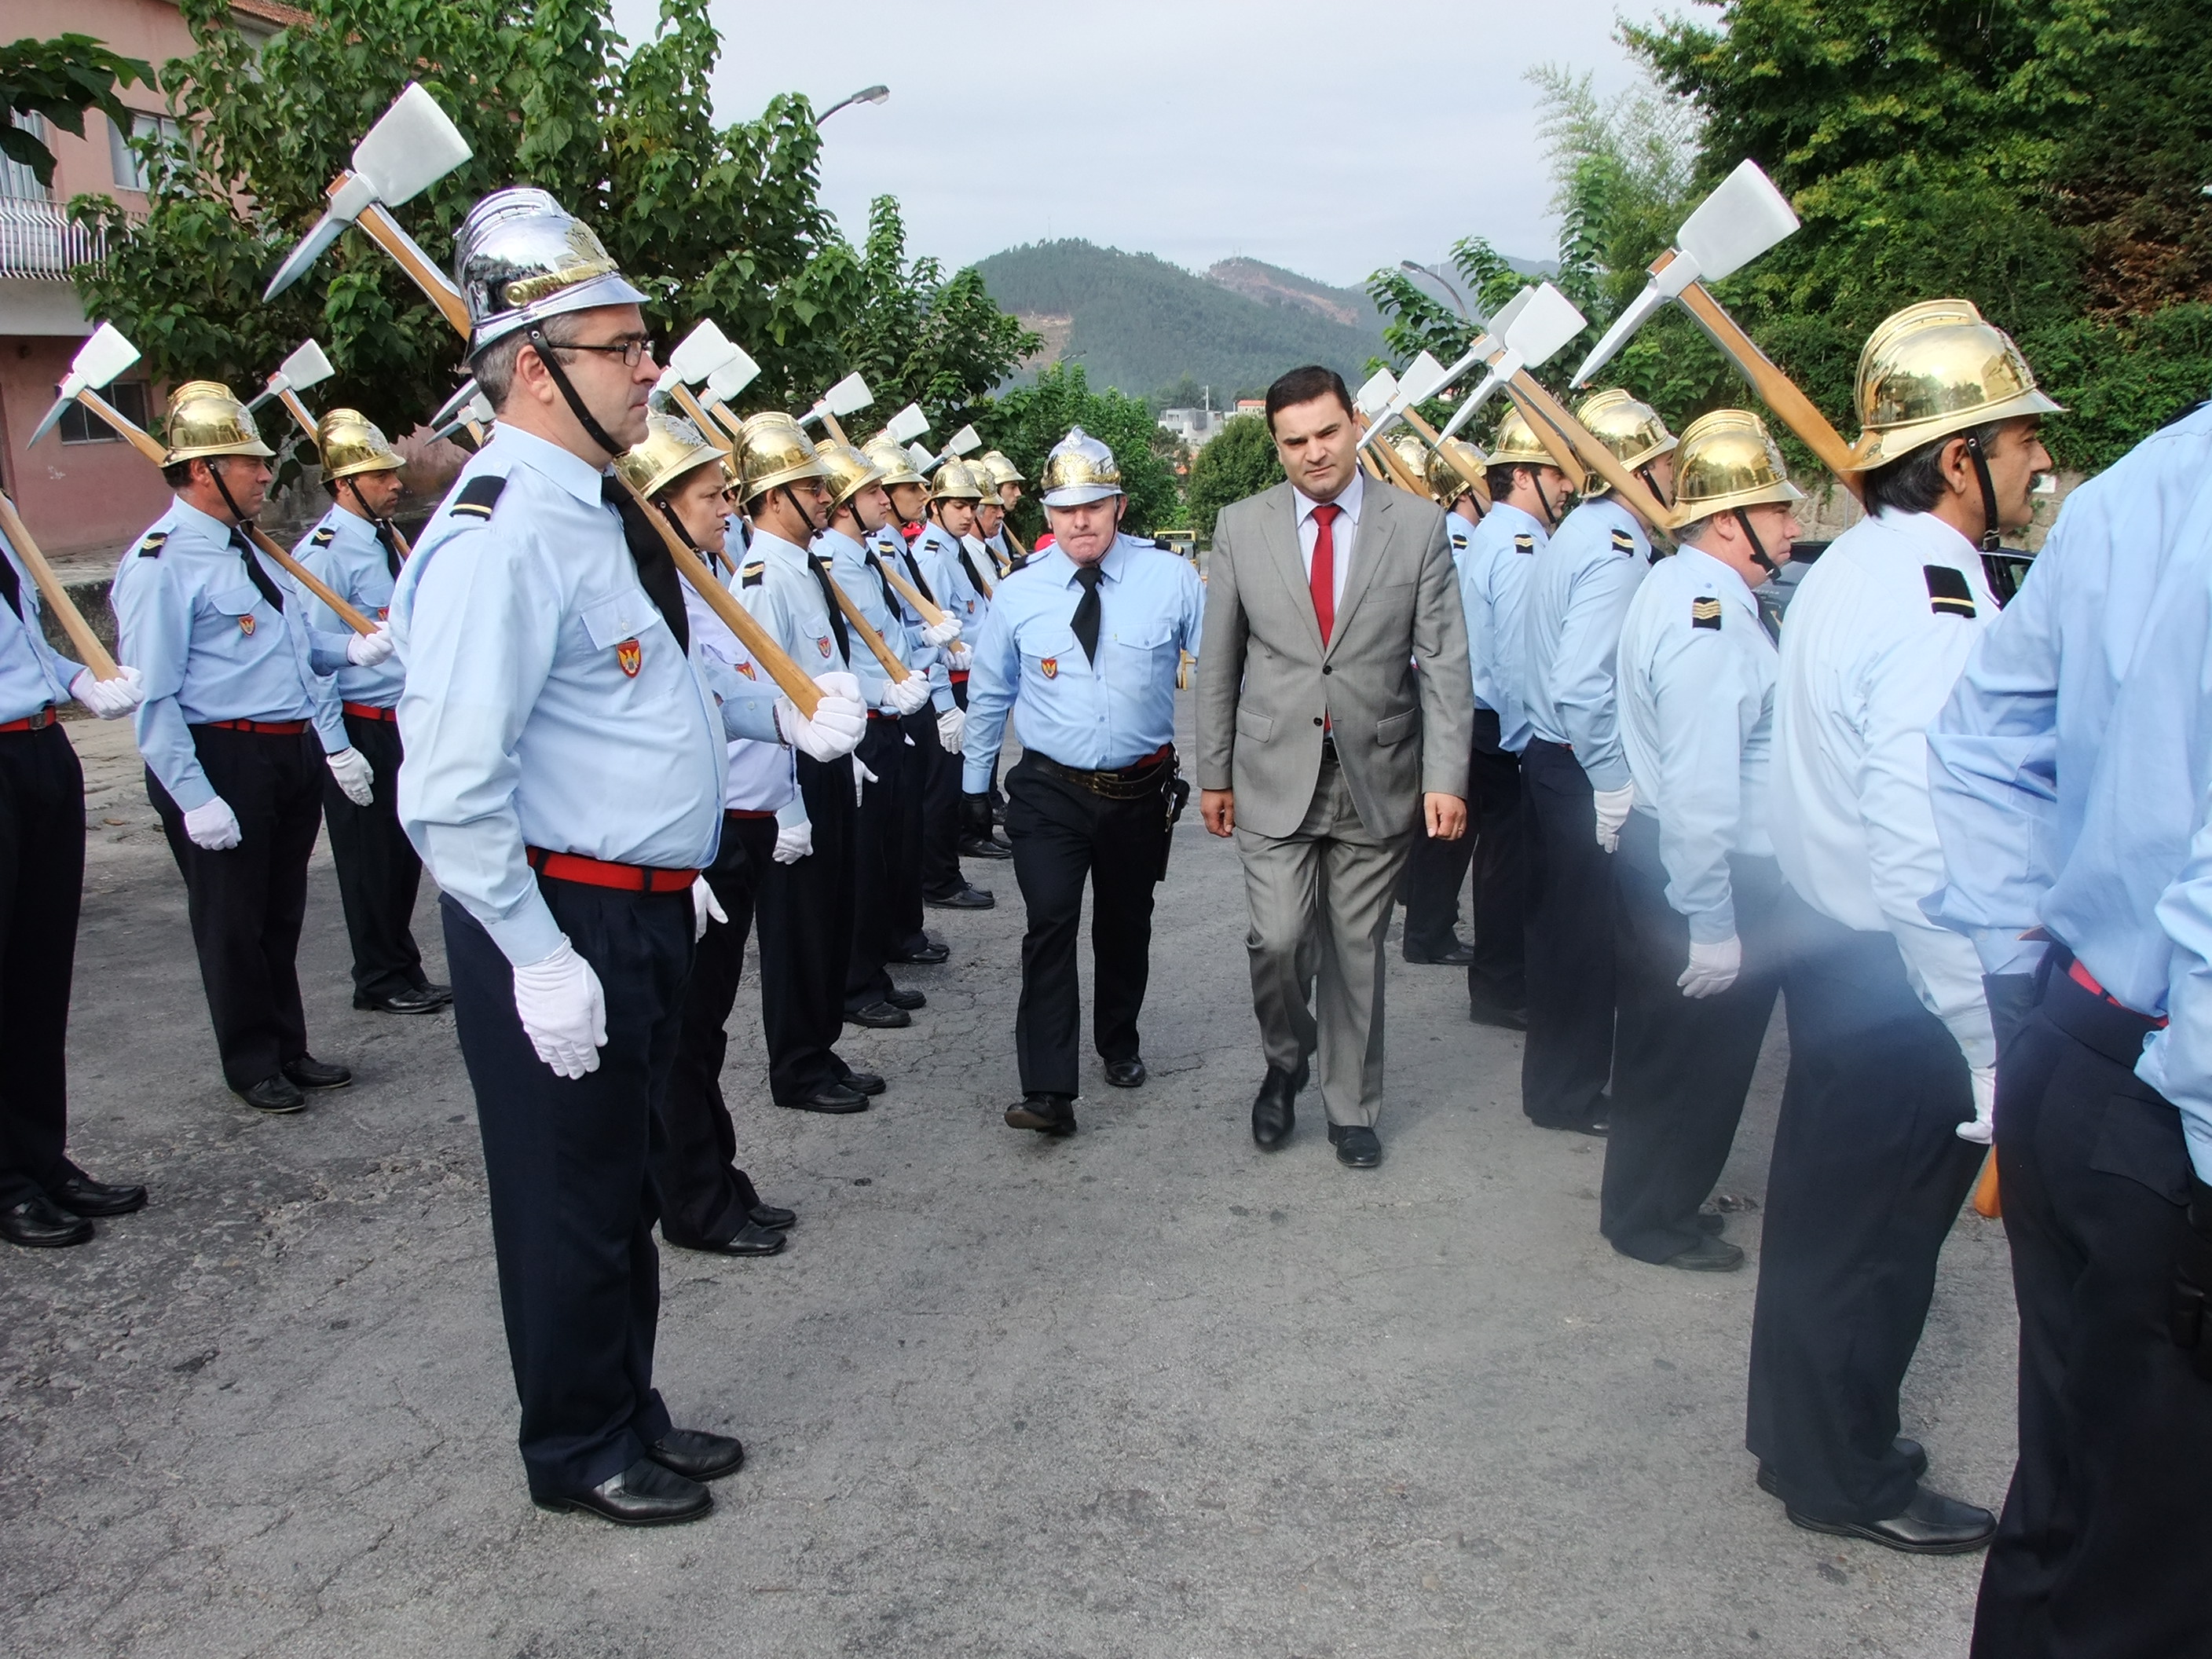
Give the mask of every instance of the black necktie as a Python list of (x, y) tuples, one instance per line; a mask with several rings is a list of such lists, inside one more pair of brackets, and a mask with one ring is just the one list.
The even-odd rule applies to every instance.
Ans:
[(902, 550), (902, 555), (917, 589), (933, 605), (938, 604), (934, 593), (923, 574), (909, 545)]
[(602, 500), (618, 513), (623, 529), (625, 543), (635, 565), (641, 584), (660, 613), (681, 650), (688, 655), (690, 641), (687, 613), (678, 574), (666, 546), (643, 509), (618, 481), (610, 477), (603, 480)]
[(0, 599), (4, 599), (9, 607), (27, 623), (28, 618), (21, 600), (20, 582), (12, 561), (3, 553), (0, 553)]
[(874, 551), (866, 551), (864, 556), (869, 567), (877, 577), (887, 610), (895, 618), (899, 613), (899, 599), (888, 577)]
[(989, 592), (969, 553), (963, 544), (960, 552), (961, 563), (978, 596), (985, 596)]
[(259, 562), (253, 547), (240, 527), (233, 526), (229, 540), (243, 559), (247, 574), (262, 596), (280, 613), (284, 611), (284, 605), (279, 588)]
[(827, 614), (844, 660), (848, 666), (851, 660), (851, 644), (846, 620), (823, 561), (820, 561), (810, 556), (805, 559), (819, 587)]
[(375, 538), (383, 549), (389, 574), (396, 580), (400, 574), (402, 563), (390, 522), (383, 520), (374, 520), (373, 523)]
[(1074, 576), (1085, 591), (1071, 619), (1071, 627), (1079, 641), (1085, 648), (1087, 659), (1095, 665), (1101, 624), (1101, 602), (1098, 591), (1104, 573), (1098, 564), (1078, 566)]

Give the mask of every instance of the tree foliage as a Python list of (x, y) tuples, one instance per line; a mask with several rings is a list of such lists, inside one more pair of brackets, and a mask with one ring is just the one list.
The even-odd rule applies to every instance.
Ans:
[(47, 40), (27, 38), (0, 46), (0, 156), (30, 167), (40, 185), (51, 187), (57, 160), (36, 134), (16, 124), (18, 116), (38, 116), (76, 137), (83, 137), (83, 116), (88, 110), (99, 109), (128, 132), (132, 118), (118, 96), (120, 87), (135, 82), (153, 84), (154, 71), (147, 63), (114, 54), (99, 41), (82, 34), (66, 33)]
[(1231, 417), (1197, 454), (1191, 465), (1185, 492), (1188, 524), (1203, 543), (1210, 543), (1218, 515), (1223, 507), (1284, 482), (1285, 474), (1264, 416), (1247, 414)]
[[(1125, 524), (1133, 533), (1171, 527), (1180, 511), (1176, 480), (1165, 451), (1171, 440), (1158, 425), (1147, 403), (1109, 387), (1093, 391), (1082, 364), (1050, 365), (1032, 385), (1006, 393), (977, 424), (988, 444), (1004, 452), (1032, 483), (1041, 477), (1048, 453), (1076, 425), (1109, 447), (1115, 457), (1128, 499)], [(1036, 498), (1025, 494), (1024, 508)], [(1025, 520), (1033, 530), (1037, 520)]]

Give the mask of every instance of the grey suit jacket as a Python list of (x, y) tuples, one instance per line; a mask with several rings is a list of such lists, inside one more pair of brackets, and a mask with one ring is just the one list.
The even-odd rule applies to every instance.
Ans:
[(1208, 570), (1197, 703), (1197, 771), (1201, 789), (1234, 789), (1237, 825), (1273, 837), (1291, 836), (1305, 816), (1318, 780), (1326, 716), (1352, 799), (1370, 831), (1389, 836), (1418, 828), (1423, 793), (1466, 796), (1474, 710), (1465, 619), (1441, 508), (1370, 477), (1332, 639), (1322, 641), (1297, 532), (1293, 490), (1288, 482), (1224, 508), (1218, 520)]

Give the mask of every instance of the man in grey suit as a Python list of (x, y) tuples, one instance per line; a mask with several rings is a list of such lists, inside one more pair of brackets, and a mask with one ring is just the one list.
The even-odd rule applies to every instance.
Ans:
[(1361, 474), (1357, 464), (1358, 428), (1342, 378), (1314, 366), (1285, 374), (1268, 391), (1266, 413), (1289, 481), (1224, 509), (1215, 528), (1200, 664), (1197, 760), (1203, 819), (1212, 834), (1235, 837), (1245, 872), (1249, 921), (1247, 950), (1267, 1073), (1253, 1106), (1253, 1137), (1264, 1150), (1285, 1144), (1317, 1047), (1322, 1099), (1340, 1162), (1371, 1169), (1382, 1156), (1375, 1128), (1382, 1082), (1384, 940), (1398, 874), (1418, 833), (1449, 840), (1463, 834), (1473, 706), (1465, 624), (1441, 508)]

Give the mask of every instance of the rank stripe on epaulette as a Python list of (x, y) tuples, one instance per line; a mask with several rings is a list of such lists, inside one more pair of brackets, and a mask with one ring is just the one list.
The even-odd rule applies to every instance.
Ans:
[(1932, 612), (1972, 618), (1978, 615), (1966, 575), (1953, 567), (1930, 564), (1923, 567)]
[(1516, 533), (1514, 538), (1514, 545), (1516, 552), (1524, 553), (1534, 553), (1534, 546), (1533, 535), (1526, 532)]
[(137, 548), (135, 556), (143, 558), (155, 558), (159, 556), (168, 538), (168, 532), (153, 532), (145, 536)]
[(1616, 528), (1612, 532), (1612, 544), (1614, 550), (1625, 553), (1634, 551), (1635, 539), (1626, 531)]
[(463, 487), (448, 509), (449, 515), (489, 520), (507, 484), (507, 479), (501, 475), (479, 474)]
[(744, 566), (740, 572), (740, 580), (742, 584), (748, 586), (757, 586), (762, 585), (766, 567), (765, 561), (756, 561)]
[(1691, 609), (1692, 627), (1717, 630), (1723, 626), (1723, 605), (1717, 597), (1707, 596), (1693, 599)]
[(335, 526), (326, 526), (316, 530), (310, 538), (311, 544), (317, 546), (327, 546), (335, 539)]

